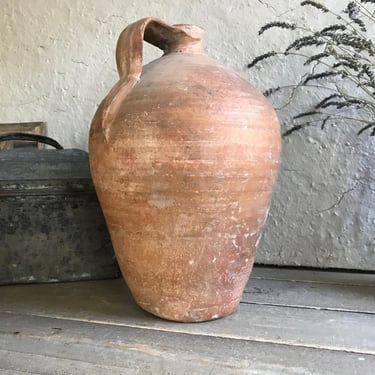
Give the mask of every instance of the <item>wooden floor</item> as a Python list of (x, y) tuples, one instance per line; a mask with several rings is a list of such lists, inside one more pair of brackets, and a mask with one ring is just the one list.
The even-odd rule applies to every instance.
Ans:
[(227, 318), (205, 323), (183, 324), (164, 321), (150, 315), (137, 307), (122, 280), (112, 280), (40, 285), (6, 286), (0, 287), (0, 374), (7, 374), (119, 374), (267, 374), (348, 374), (375, 375), (375, 274), (338, 273), (264, 268), (255, 268), (238, 311)]

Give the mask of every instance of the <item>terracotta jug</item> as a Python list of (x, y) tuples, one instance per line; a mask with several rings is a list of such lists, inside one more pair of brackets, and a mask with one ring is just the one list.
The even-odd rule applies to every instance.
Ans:
[[(119, 37), (116, 54), (120, 79), (100, 105), (91, 124), (89, 150), (92, 174), (97, 192), (110, 232), (117, 259), (126, 282), (139, 306), (157, 316), (174, 321), (195, 322), (214, 319), (228, 315), (236, 309), (252, 268), (255, 253), (269, 209), (271, 194), (279, 164), (280, 144), (279, 124), (275, 113), (264, 97), (245, 80), (231, 70), (207, 57), (202, 46), (202, 28), (190, 25), (168, 25), (155, 18), (145, 18), (128, 26)], [(143, 39), (163, 50), (165, 55), (142, 68)]]

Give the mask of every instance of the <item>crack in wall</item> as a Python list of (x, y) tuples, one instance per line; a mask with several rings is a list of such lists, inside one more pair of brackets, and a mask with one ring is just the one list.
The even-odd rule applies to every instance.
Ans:
[(356, 185), (349, 189), (341, 193), (341, 194), (335, 203), (330, 206), (327, 208), (320, 211), (319, 210), (319, 214), (326, 212), (333, 209), (334, 208), (338, 207), (341, 203), (345, 196), (351, 192), (355, 189)]

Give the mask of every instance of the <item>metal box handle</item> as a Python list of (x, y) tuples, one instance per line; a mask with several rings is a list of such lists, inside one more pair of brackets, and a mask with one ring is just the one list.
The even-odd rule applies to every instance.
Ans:
[(56, 148), (57, 149), (63, 149), (63, 148), (58, 142), (51, 138), (46, 136), (34, 134), (26, 133), (6, 133), (8, 134), (4, 134), (0, 135), (0, 142), (3, 141), (34, 141), (40, 143), (46, 144)]

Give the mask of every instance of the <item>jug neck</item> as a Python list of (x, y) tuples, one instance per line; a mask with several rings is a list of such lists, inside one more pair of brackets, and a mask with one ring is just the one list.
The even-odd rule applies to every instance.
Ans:
[(172, 25), (176, 29), (178, 29), (182, 32), (178, 34), (178, 37), (173, 40), (169, 40), (169, 43), (164, 46), (163, 50), (165, 54), (182, 52), (187, 53), (204, 54), (203, 40), (204, 30), (200, 27), (195, 25), (183, 24)]

